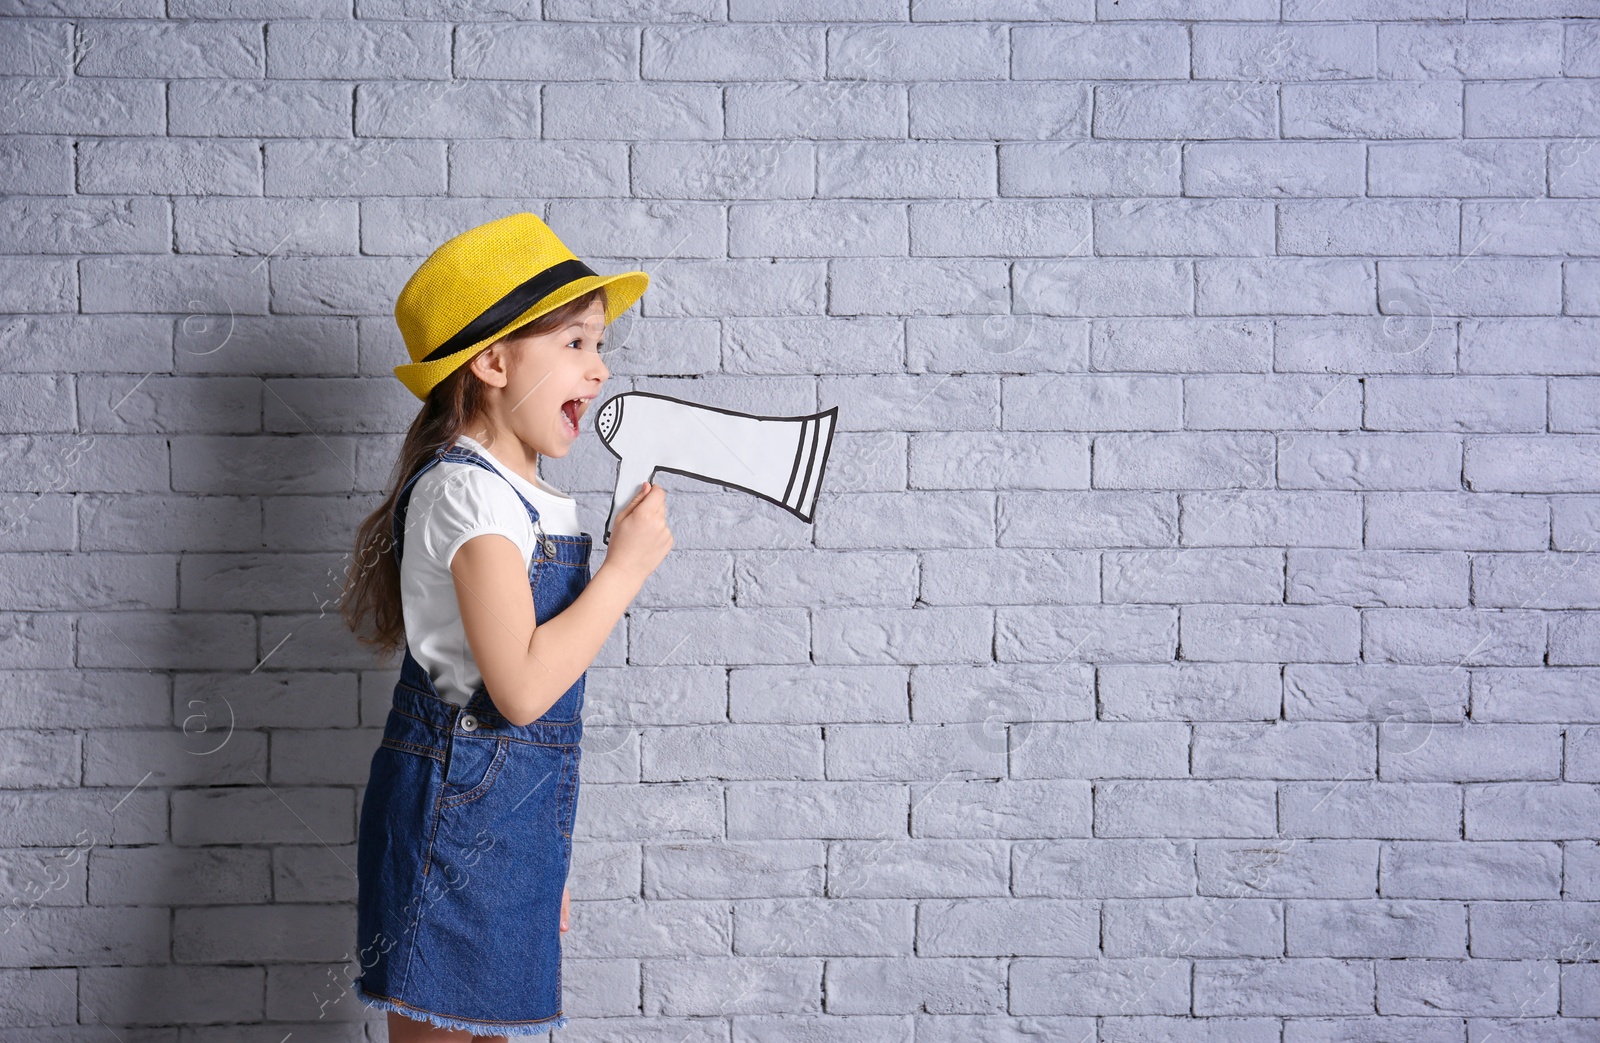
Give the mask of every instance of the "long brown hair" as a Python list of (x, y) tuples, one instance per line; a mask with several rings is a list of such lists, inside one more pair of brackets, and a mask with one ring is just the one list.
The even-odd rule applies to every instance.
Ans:
[[(489, 388), (472, 371), (469, 359), (431, 390), (404, 438), (386, 499), (358, 527), (353, 561), (347, 569), (340, 609), (342, 618), (360, 641), (386, 660), (405, 647), (406, 639), (400, 592), (400, 571), (393, 538), (393, 519), (401, 488), (440, 449), (451, 444), (486, 411)], [(500, 340), (512, 341), (547, 333), (583, 315), (595, 300), (606, 306), (605, 287), (596, 288), (536, 319)]]

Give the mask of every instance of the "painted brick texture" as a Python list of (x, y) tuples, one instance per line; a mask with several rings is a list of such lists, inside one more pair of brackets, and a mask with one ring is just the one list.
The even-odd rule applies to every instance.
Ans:
[[(0, 441), (0, 634), (0, 1042), (383, 1041), (383, 1020), (354, 1000), (356, 819), (397, 667), (369, 659), (337, 617), (355, 524), (380, 501), (415, 401), (390, 372), (405, 356), (390, 309), (409, 272), (445, 237), (519, 209), (536, 211), (596, 270), (648, 269), (653, 286), (611, 334), (609, 393), (639, 388), (767, 415), (839, 407), (839, 428), (813, 526), (740, 494), (666, 474), (676, 546), (592, 666), (564, 984), (574, 1040), (1532, 1043), (1600, 1038), (1600, 77), (1600, 8), (1588, 0), (670, 0), (72, 0), (0, 4)], [(602, 526), (616, 465), (589, 432), (545, 477), (578, 497), (586, 529)]]

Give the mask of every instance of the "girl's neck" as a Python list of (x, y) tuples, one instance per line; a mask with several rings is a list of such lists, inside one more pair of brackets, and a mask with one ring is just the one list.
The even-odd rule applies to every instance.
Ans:
[(482, 420), (466, 424), (461, 433), (473, 439), (493, 454), (498, 461), (536, 486), (543, 484), (537, 476), (538, 454), (507, 431)]

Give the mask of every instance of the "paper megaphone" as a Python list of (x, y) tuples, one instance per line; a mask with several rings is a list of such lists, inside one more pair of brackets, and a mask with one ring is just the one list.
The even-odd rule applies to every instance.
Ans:
[(839, 408), (797, 417), (757, 416), (698, 404), (652, 393), (634, 391), (617, 394), (602, 405), (594, 424), (601, 441), (620, 461), (617, 483), (605, 526), (604, 541), (608, 544), (614, 518), (658, 469), (745, 491), (780, 505), (804, 521), (811, 522)]

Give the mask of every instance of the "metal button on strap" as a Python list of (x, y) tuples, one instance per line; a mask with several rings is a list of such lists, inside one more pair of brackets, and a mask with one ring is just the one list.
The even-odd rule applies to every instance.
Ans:
[(468, 731), (474, 731), (479, 725), (478, 720), (472, 714), (463, 714), (459, 722), (461, 729)]

